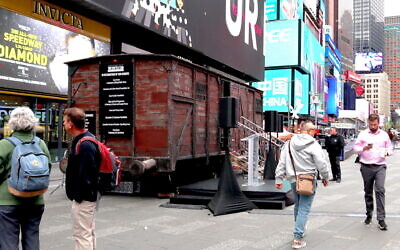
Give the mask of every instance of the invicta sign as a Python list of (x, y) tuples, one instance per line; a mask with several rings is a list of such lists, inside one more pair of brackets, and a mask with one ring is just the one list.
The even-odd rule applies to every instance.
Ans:
[(33, 13), (39, 15), (43, 16), (66, 25), (72, 26), (79, 29), (83, 30), (83, 23), (82, 18), (79, 17), (65, 10), (50, 6), (50, 5), (37, 1), (33, 1)]

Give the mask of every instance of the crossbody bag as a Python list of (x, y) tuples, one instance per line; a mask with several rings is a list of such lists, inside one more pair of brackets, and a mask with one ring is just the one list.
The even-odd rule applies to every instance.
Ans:
[(294, 171), (296, 180), (296, 191), (298, 194), (307, 195), (313, 195), (315, 192), (315, 178), (314, 174), (301, 174), (297, 175), (293, 158), (291, 151), (291, 146), (289, 141), (289, 153)]

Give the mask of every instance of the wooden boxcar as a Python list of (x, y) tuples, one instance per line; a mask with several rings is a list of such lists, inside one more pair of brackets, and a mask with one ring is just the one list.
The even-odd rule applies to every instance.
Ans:
[[(69, 97), (69, 105), (78, 107), (95, 114), (95, 132), (98, 137), (104, 139), (122, 160), (124, 168), (133, 176), (144, 173), (143, 164), (137, 163), (147, 159), (155, 159), (156, 165), (151, 175), (158, 175), (162, 174), (174, 181), (173, 185), (179, 185), (210, 177), (219, 167), (223, 153), (220, 147), (222, 132), (218, 126), (219, 98), (223, 96), (231, 96), (239, 98), (239, 116), (243, 116), (257, 124), (262, 125), (262, 92), (227, 75), (212, 70), (205, 66), (200, 66), (170, 55), (138, 55), (114, 55), (85, 59), (68, 63), (70, 76)], [(133, 79), (131, 101), (132, 109), (132, 130), (129, 136), (122, 137), (112, 136), (104, 136), (102, 128), (102, 121), (99, 117), (103, 111), (99, 103), (101, 99), (99, 89), (100, 72), (101, 65), (120, 64), (127, 63), (132, 66)], [(236, 129), (232, 129), (231, 150), (238, 150), (240, 146), (240, 140), (244, 135)], [(172, 173), (174, 178), (169, 178)]]

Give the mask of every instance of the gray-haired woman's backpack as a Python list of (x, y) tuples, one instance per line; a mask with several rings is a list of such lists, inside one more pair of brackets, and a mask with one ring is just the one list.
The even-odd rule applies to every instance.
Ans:
[(8, 189), (11, 194), (20, 197), (32, 197), (40, 195), (47, 191), (49, 184), (49, 175), (50, 173), (48, 156), (44, 153), (40, 146), (41, 141), (38, 137), (34, 136), (32, 141), (25, 142), (16, 137), (12, 136), (5, 139), (11, 142), (15, 147), (12, 154), (10, 175), (7, 181), (8, 183)]

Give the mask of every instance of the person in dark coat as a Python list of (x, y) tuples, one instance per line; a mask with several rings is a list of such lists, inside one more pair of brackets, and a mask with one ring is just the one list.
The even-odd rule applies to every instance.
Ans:
[(68, 108), (64, 113), (64, 127), (69, 134), (73, 136), (71, 151), (68, 158), (68, 164), (66, 172), (66, 192), (67, 196), (72, 202), (72, 209), (73, 235), (75, 242), (75, 250), (96, 250), (95, 221), (96, 203), (99, 197), (98, 177), (99, 173), (99, 168), (101, 157), (96, 145), (92, 142), (86, 141), (81, 142), (79, 152), (76, 152), (76, 146), (80, 139), (84, 137), (95, 137), (85, 129), (85, 113), (82, 109), (76, 108)]
[(342, 182), (341, 181), (340, 156), (345, 144), (343, 136), (339, 135), (335, 127), (331, 127), (329, 131), (331, 136), (327, 136), (325, 142), (326, 149), (329, 155), (329, 158), (331, 166), (332, 174), (332, 179), (329, 181), (335, 181), (338, 183)]

